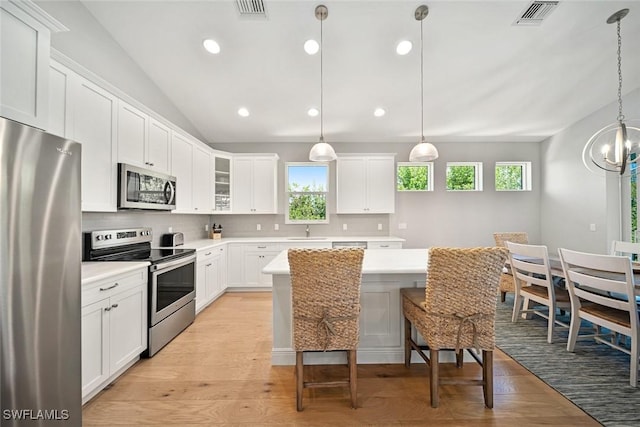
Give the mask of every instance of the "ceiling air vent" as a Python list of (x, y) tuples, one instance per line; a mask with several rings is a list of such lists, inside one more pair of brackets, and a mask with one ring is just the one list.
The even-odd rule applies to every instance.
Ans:
[(551, 13), (558, 5), (559, 1), (545, 1), (533, 0), (515, 22), (514, 25), (540, 25)]
[(236, 4), (238, 9), (241, 16), (250, 16), (259, 17), (261, 16), (266, 17), (266, 14), (264, 4), (262, 0), (236, 0)]

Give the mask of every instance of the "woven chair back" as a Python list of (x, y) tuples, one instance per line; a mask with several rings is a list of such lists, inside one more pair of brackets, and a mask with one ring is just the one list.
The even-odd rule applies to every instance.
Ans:
[(424, 330), (419, 330), (431, 349), (460, 348), (476, 348), (480, 350), (492, 350), (495, 346), (495, 319), (497, 299), (496, 295), (502, 269), (508, 253), (506, 248), (493, 247), (481, 248), (442, 248), (434, 247), (429, 250), (428, 266), (425, 299), (425, 319)]
[(292, 290), (293, 326), (294, 350), (299, 351), (319, 351), (356, 349), (358, 345), (360, 304), (360, 289), (364, 251), (360, 248), (346, 248), (342, 249), (289, 249), (288, 254)]
[(505, 242), (509, 241), (511, 242), (523, 244), (528, 244), (528, 234), (525, 232), (497, 232), (493, 234), (496, 246), (501, 247), (506, 247)]

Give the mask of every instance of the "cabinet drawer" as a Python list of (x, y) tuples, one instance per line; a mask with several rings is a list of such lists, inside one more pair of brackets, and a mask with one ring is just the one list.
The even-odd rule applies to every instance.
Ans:
[(129, 290), (141, 285), (147, 286), (147, 267), (136, 271), (115, 275), (108, 279), (103, 280), (90, 285), (82, 289), (81, 298), (82, 307), (93, 303), (102, 299), (107, 298), (124, 291)]
[(402, 242), (390, 242), (370, 241), (367, 245), (367, 249), (402, 249)]
[(263, 244), (256, 244), (244, 245), (244, 248), (245, 252), (264, 251), (268, 251), (279, 252), (280, 248), (279, 244), (275, 243), (265, 243)]
[(224, 253), (225, 253), (225, 249), (224, 245), (219, 247), (216, 247), (198, 250), (196, 255), (198, 263), (211, 260), (211, 259)]

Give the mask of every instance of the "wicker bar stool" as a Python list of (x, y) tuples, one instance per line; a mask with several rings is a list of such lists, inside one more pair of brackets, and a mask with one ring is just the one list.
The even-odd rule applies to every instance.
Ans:
[[(426, 290), (418, 288), (401, 289), (405, 327), (405, 365), (409, 368), (411, 357), (411, 349), (416, 350), (430, 368), (430, 386), (431, 406), (435, 408), (439, 405), (438, 385), (443, 384), (483, 385), (485, 406), (493, 408), (493, 351), (495, 347), (495, 333), (496, 295), (501, 272), (507, 257), (507, 248), (489, 247), (491, 248), (429, 248)], [(457, 378), (439, 378), (439, 350), (452, 350), (456, 351), (458, 367), (462, 367), (462, 350), (466, 349), (482, 367), (482, 380)], [(411, 325), (415, 327), (426, 343), (426, 346), (421, 346), (412, 338)], [(429, 357), (423, 352), (428, 349)]]
[[(303, 388), (350, 386), (351, 406), (357, 408), (357, 367), (356, 352), (359, 336), (360, 290), (364, 250), (360, 248), (347, 248), (345, 249), (289, 249), (288, 256), (291, 277), (293, 318), (293, 338), (296, 355), (296, 399), (298, 412), (302, 409)], [(304, 382), (303, 352), (311, 351), (347, 351), (349, 370), (349, 379), (341, 381)]]
[[(525, 232), (497, 232), (493, 234), (496, 246), (501, 247), (506, 247), (506, 241), (523, 244), (528, 244), (528, 234)], [(510, 270), (505, 269), (500, 279), (499, 290), (501, 298), (501, 303), (506, 301), (506, 292), (515, 293), (515, 289), (514, 280)]]

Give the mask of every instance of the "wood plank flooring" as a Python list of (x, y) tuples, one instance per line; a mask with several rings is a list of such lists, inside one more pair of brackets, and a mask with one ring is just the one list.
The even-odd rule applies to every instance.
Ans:
[[(231, 293), (223, 296), (203, 311), (192, 325), (151, 359), (143, 359), (83, 407), (83, 426), (133, 426), (274, 425), (335, 426), (353, 425), (456, 426), (565, 426), (569, 425), (596, 426), (601, 425), (499, 350), (494, 357), (494, 409), (484, 407), (481, 387), (443, 386), (440, 390), (440, 408), (430, 408), (427, 370), (425, 364), (413, 364), (409, 370), (402, 365), (358, 365), (358, 410), (350, 409), (348, 389), (306, 389), (304, 399), (304, 411), (296, 412), (294, 366), (271, 366), (271, 293)], [(441, 365), (441, 375), (479, 375), (480, 369), (476, 363), (466, 363), (462, 371), (453, 364)], [(347, 375), (347, 366), (320, 366), (309, 368), (305, 375)]]

